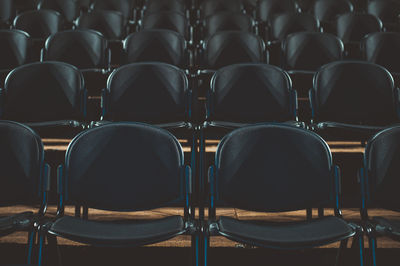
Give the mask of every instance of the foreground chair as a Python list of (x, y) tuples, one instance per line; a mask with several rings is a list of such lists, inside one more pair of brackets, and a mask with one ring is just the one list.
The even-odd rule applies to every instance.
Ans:
[[(340, 241), (341, 245), (339, 250), (345, 246), (347, 239), (352, 238), (360, 247), (360, 264), (363, 265), (363, 240), (361, 227), (343, 220), (341, 216), (340, 201), (340, 175), (339, 168), (333, 165), (331, 152), (326, 143), (316, 134), (306, 130), (290, 126), (269, 124), (261, 124), (238, 129), (223, 138), (216, 151), (215, 164), (209, 168), (209, 188), (210, 192), (209, 205), (209, 221), (205, 228), (206, 236), (204, 240), (205, 256), (207, 261), (209, 236), (223, 236), (240, 243), (267, 248), (292, 250), (321, 246)], [(216, 212), (219, 206), (227, 206), (246, 210), (262, 212), (282, 212), (316, 208), (333, 208), (335, 216), (324, 216), (322, 211), (318, 218), (312, 219), (312, 215), (307, 215), (308, 220), (292, 222), (242, 221), (237, 219), (222, 216), (217, 219)]]
[[(0, 216), (0, 237), (19, 231), (26, 231), (28, 234), (28, 246), (27, 263), (31, 263), (32, 257), (32, 252), (36, 237), (37, 232), (35, 223), (40, 222), (45, 214), (47, 201), (47, 191), (49, 190), (50, 182), (49, 177), (50, 169), (48, 165), (44, 163), (44, 148), (41, 140), (38, 135), (29, 128), (21, 124), (15, 122), (2, 120), (0, 123), (0, 207), (9, 206), (13, 214), (6, 216)], [(35, 213), (31, 211), (20, 212), (22, 209), (13, 207), (20, 204), (33, 206), (39, 204), (39, 210)]]
[[(41, 229), (39, 243), (41, 251), (46, 237), (53, 245), (58, 237), (66, 238), (71, 240), (96, 246), (135, 247), (164, 241), (179, 235), (192, 233), (196, 232), (191, 205), (191, 172), (190, 167), (184, 165), (183, 151), (177, 139), (168, 132), (156, 127), (144, 124), (132, 123), (113, 123), (85, 131), (72, 140), (66, 153), (65, 164), (58, 168), (58, 189), (59, 197), (57, 217), (54, 221), (46, 224)], [(141, 211), (170, 206), (181, 206), (185, 216), (170, 216), (159, 220), (97, 221), (64, 215), (64, 206), (69, 203), (109, 211)], [(42, 264), (42, 253), (37, 261)], [(193, 242), (198, 244), (198, 239)]]
[(373, 217), (369, 216), (368, 210), (372, 208), (384, 209), (394, 211), (400, 211), (400, 199), (398, 191), (399, 184), (400, 162), (400, 127), (396, 126), (384, 130), (375, 135), (368, 143), (364, 155), (364, 167), (360, 172), (360, 179), (362, 195), (362, 203), (361, 214), (364, 226), (368, 236), (371, 253), (371, 259), (374, 266), (377, 265), (377, 237), (388, 237), (396, 241), (400, 241), (400, 224), (399, 220), (382, 217)]

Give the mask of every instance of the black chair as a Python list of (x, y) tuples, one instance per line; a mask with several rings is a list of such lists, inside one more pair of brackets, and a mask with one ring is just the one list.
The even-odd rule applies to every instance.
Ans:
[(394, 31), (394, 30), (398, 31), (400, 29), (398, 25), (399, 21), (399, 17), (398, 16), (400, 13), (400, 4), (398, 1), (394, 0), (369, 0), (367, 6), (367, 12), (379, 18), (383, 23), (386, 30), (390, 31)]
[(348, 0), (315, 0), (312, 7), (311, 12), (320, 23), (326, 33), (327, 32), (334, 33), (335, 25), (336, 20), (339, 15), (354, 11), (354, 7), (352, 3)]
[(83, 74), (87, 88), (89, 93), (99, 95), (102, 88), (104, 88), (110, 67), (110, 60), (111, 54), (108, 47), (108, 43), (101, 33), (93, 30), (67, 30), (52, 35), (48, 38), (42, 51), (42, 61), (61, 61), (73, 65), (79, 69)]
[(376, 17), (372, 15), (368, 14), (360, 13), (348, 13), (338, 16), (336, 23), (336, 35), (344, 42), (346, 52), (348, 57), (358, 59), (356, 58), (360, 58), (360, 42), (364, 36), (370, 33), (375, 32), (379, 32), (383, 30), (383, 25), (381, 21)]
[(335, 139), (339, 138), (365, 141), (372, 135), (384, 128), (393, 124), (399, 121), (399, 97), (398, 88), (395, 87), (393, 79), (390, 73), (383, 67), (369, 62), (348, 60), (350, 61), (338, 61), (325, 65), (315, 74), (313, 87), (310, 91), (310, 99), (312, 111), (312, 128), (325, 137)]
[(113, 41), (119, 41), (126, 37), (128, 31), (126, 22), (121, 12), (109, 10), (95, 10), (88, 13), (84, 13), (79, 16), (75, 23), (77, 29), (90, 29), (98, 31), (102, 33), (108, 40)]
[(142, 16), (143, 16), (147, 13), (153, 13), (163, 11), (168, 11), (177, 12), (188, 17), (188, 14), (189, 8), (185, 2), (184, 1), (176, 0), (146, 0), (144, 4), (142, 12)]
[(11, 25), (14, 18), (16, 14), (16, 12), (13, 0), (0, 0), (0, 29), (5, 28), (10, 28)]
[(182, 69), (189, 69), (192, 64), (191, 54), (187, 46), (187, 43), (183, 36), (174, 31), (168, 30), (146, 30), (130, 34), (123, 42), (123, 47), (122, 64), (126, 64), (138, 62), (154, 61), (155, 62), (162, 62), (180, 67)]
[(207, 38), (218, 32), (223, 31), (242, 31), (256, 33), (255, 22), (251, 17), (245, 14), (238, 13), (234, 13), (227, 11), (222, 11), (212, 15), (211, 15), (204, 19), (202, 24), (203, 25), (199, 26), (196, 38), (197, 42), (198, 43)]
[(38, 5), (38, 9), (49, 9), (54, 10), (60, 13), (62, 16), (65, 22), (72, 26), (73, 21), (80, 15), (81, 8), (77, 0), (41, 0)]
[[(50, 182), (49, 176), (50, 170), (49, 166), (44, 163), (44, 148), (40, 137), (29, 128), (19, 123), (2, 120), (0, 124), (0, 206), (4, 207), (8, 206), (13, 213), (8, 216), (0, 216), (0, 236), (4, 236), (19, 231), (24, 231), (28, 232), (28, 252), (26, 260), (29, 265), (32, 262), (33, 250), (37, 233), (37, 228), (35, 224), (43, 220), (47, 204), (47, 191), (49, 190)], [(15, 213), (13, 206), (21, 205), (40, 206), (37, 212), (28, 211), (19, 213)]]
[(400, 53), (398, 48), (400, 44), (400, 33), (394, 32), (377, 32), (369, 34), (362, 39), (361, 44), (361, 49), (362, 59), (371, 62), (381, 65), (387, 69), (393, 74), (400, 75)]
[(17, 13), (21, 13), (30, 10), (34, 10), (37, 8), (38, 2), (41, 0), (13, 0)]
[[(292, 250), (310, 248), (341, 241), (340, 250), (345, 247), (348, 239), (352, 238), (360, 247), (360, 264), (363, 265), (363, 246), (362, 229), (355, 224), (347, 222), (341, 217), (340, 172), (338, 167), (333, 165), (331, 152), (327, 144), (321, 137), (310, 131), (286, 125), (266, 124), (260, 124), (237, 129), (222, 139), (216, 151), (215, 164), (209, 168), (209, 220), (205, 227), (206, 236), (204, 240), (204, 248), (208, 248), (211, 236), (223, 236), (234, 241), (249, 245), (267, 248)], [(292, 222), (246, 221), (224, 216), (217, 217), (216, 212), (220, 206), (227, 206), (246, 210), (262, 212), (282, 212), (316, 208), (334, 208), (334, 216), (326, 216), (321, 213), (318, 218), (313, 219), (312, 215), (307, 215), (307, 219)], [(205, 255), (207, 261), (207, 249)]]
[(344, 55), (344, 46), (341, 40), (333, 34), (317, 32), (299, 32), (288, 35), (283, 41), (281, 47), (281, 55), (280, 66), (289, 73), (293, 82), (293, 87), (298, 91), (301, 96), (306, 96), (309, 90), (312, 86), (312, 81), (314, 73), (322, 66), (331, 62), (343, 59)]
[(160, 11), (158, 12), (150, 13), (146, 13), (142, 19), (139, 24), (139, 29), (144, 30), (165, 29), (175, 31), (185, 37), (189, 44), (192, 44), (193, 36), (193, 31), (190, 25), (189, 21), (186, 16), (178, 12), (170, 11)]
[(130, 20), (134, 20), (135, 16), (134, 9), (136, 5), (136, 0), (94, 0), (92, 6), (91, 4), (91, 9), (94, 10), (110, 10), (120, 12), (124, 18), (126, 23)]
[(21, 122), (34, 128), (42, 134), (47, 134), (44, 132), (59, 128), (62, 135), (65, 133), (66, 129), (71, 129), (73, 132), (82, 130), (82, 122), (84, 122), (86, 113), (86, 92), (82, 75), (78, 69), (71, 65), (61, 62), (48, 61), (28, 64), (19, 67), (10, 72), (6, 79), (4, 88), (1, 92), (1, 110), (0, 118), (3, 119)]
[[(191, 199), (191, 174), (190, 167), (184, 164), (183, 150), (176, 138), (168, 132), (159, 128), (144, 124), (130, 123), (113, 123), (85, 131), (73, 139), (66, 153), (65, 164), (58, 168), (59, 191), (58, 214), (55, 220), (41, 227), (39, 242), (39, 248), (43, 247), (45, 238), (49, 239), (50, 243), (56, 243), (56, 237), (60, 237), (83, 243), (99, 246), (122, 247), (120, 246), (135, 247), (164, 241), (179, 235), (196, 233), (196, 226), (192, 218)], [(64, 206), (69, 203), (86, 206), (90, 208), (112, 211), (140, 211), (169, 206), (180, 206), (184, 211), (184, 216), (177, 215), (155, 220), (98, 221), (64, 215)], [(43, 262), (42, 255), (39, 255), (39, 266)]]
[(18, 30), (0, 30), (0, 81), (0, 87), (3, 87), (5, 78), (8, 73), (14, 68), (27, 63), (32, 59), (31, 50), (31, 43), (29, 35), (25, 32)]
[(396, 126), (384, 130), (375, 135), (368, 143), (364, 155), (364, 167), (360, 171), (360, 179), (362, 194), (362, 201), (361, 214), (363, 222), (369, 241), (372, 258), (372, 265), (379, 265), (379, 257), (377, 257), (377, 237), (388, 237), (396, 241), (400, 241), (400, 225), (399, 220), (382, 217), (370, 217), (368, 211), (369, 209), (376, 208), (400, 212), (399, 203), (399, 199), (397, 189), (399, 185), (399, 180), (398, 178), (400, 157), (399, 151), (400, 127)]
[(241, 0), (205, 0), (200, 3), (197, 16), (199, 21), (203, 20), (209, 16), (210, 16), (222, 11), (228, 11), (232, 13), (243, 13), (244, 9), (244, 8), (243, 4)]

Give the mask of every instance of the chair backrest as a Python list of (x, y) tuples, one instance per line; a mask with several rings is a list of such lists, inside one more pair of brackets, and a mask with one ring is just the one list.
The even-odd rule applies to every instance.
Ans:
[(80, 12), (80, 8), (79, 4), (77, 0), (41, 0), (38, 5), (39, 10), (40, 9), (49, 9), (54, 10), (60, 13), (63, 17), (66, 22), (71, 23), (79, 16)]
[(130, 34), (125, 40), (123, 44), (124, 56), (124, 63), (129, 63), (151, 61), (168, 63), (183, 68), (187, 68), (186, 46), (186, 42), (183, 36), (174, 31), (168, 30), (146, 30)]
[(16, 13), (15, 9), (14, 2), (13, 0), (0, 0), (0, 23), (3, 23), (10, 24)]
[(162, 129), (143, 124), (130, 123), (113, 123), (85, 131), (74, 138), (67, 151), (65, 162), (65, 173), (63, 181), (63, 189), (67, 201), (84, 205), (90, 208), (119, 211), (129, 211), (151, 209), (163, 206), (178, 201), (183, 201), (185, 193), (184, 161), (182, 148), (176, 138), (168, 132)]
[(317, 32), (298, 32), (288, 35), (282, 44), (282, 67), (287, 70), (305, 70), (316, 71), (323, 65), (335, 61), (343, 59), (344, 46), (341, 40), (333, 34)]
[(374, 16), (369, 14), (357, 13), (348, 13), (341, 15), (337, 18), (336, 27), (336, 34), (344, 43), (355, 42), (359, 42), (366, 35), (373, 32), (378, 32), (382, 31), (383, 27), (382, 22), (378, 18)]
[(329, 121), (379, 126), (391, 124), (399, 119), (397, 114), (398, 102), (397, 91), (395, 88), (393, 78), (389, 72), (384, 68), (378, 65), (369, 62), (359, 61), (337, 61), (323, 66), (314, 76), (314, 82), (312, 91), (314, 95), (311, 99), (313, 107), (313, 117), (318, 121)]
[(160, 12), (149, 13), (144, 16), (142, 20), (141, 28), (142, 30), (159, 29), (164, 29), (171, 30), (175, 31), (184, 36), (186, 40), (189, 40), (189, 23), (186, 17), (182, 14), (177, 12), (169, 11), (158, 11)]
[(215, 73), (211, 81), (211, 87), (208, 105), (208, 120), (214, 120), (238, 122), (280, 122), (296, 119), (296, 99), (293, 94), (291, 81), (287, 73), (275, 66), (264, 64), (238, 64), (222, 68)]
[(15, 19), (13, 23), (15, 28), (26, 32), (33, 38), (44, 39), (53, 34), (57, 32), (62, 30), (63, 26), (63, 20), (61, 16), (57, 11), (51, 10), (33, 10), (31, 11), (27, 11), (18, 15)]
[(316, 32), (320, 31), (320, 26), (318, 21), (312, 15), (304, 13), (285, 13), (274, 17), (271, 22), (271, 27), (270, 38), (277, 40), (282, 40), (291, 33), (300, 32)]
[(73, 65), (80, 69), (98, 68), (106, 69), (108, 66), (107, 41), (100, 32), (92, 30), (70, 30), (66, 31), (62, 31), (52, 35), (47, 39), (44, 50), (44, 60), (49, 61), (62, 61)]
[(370, 203), (375, 203), (377, 207), (400, 211), (400, 199), (398, 191), (400, 183), (399, 175), (400, 169), (400, 126), (389, 128), (380, 132), (376, 135), (368, 142), (364, 155), (364, 171), (366, 172), (367, 182), (366, 186), (368, 199)]
[(379, 18), (384, 23), (398, 23), (399, 16), (398, 18), (398, 16), (400, 12), (400, 4), (398, 1), (394, 0), (369, 0), (367, 6), (367, 12)]
[(252, 32), (254, 27), (254, 23), (253, 19), (249, 16), (244, 14), (240, 14), (234, 13), (227, 11), (222, 11), (212, 15), (208, 16), (204, 21), (204, 30), (203, 34), (205, 38), (210, 36), (220, 31), (233, 31), (231, 30)]
[(100, 32), (109, 40), (122, 40), (125, 36), (126, 32), (124, 16), (119, 11), (103, 10), (96, 10), (91, 12), (82, 14), (77, 20), (76, 23), (78, 29), (92, 29)]
[(199, 9), (201, 13), (201, 18), (204, 19), (221, 11), (229, 11), (233, 13), (242, 13), (243, 9), (243, 4), (241, 0), (206, 0), (201, 3)]
[(18, 30), (0, 30), (0, 70), (9, 70), (21, 65), (25, 64), (29, 61), (30, 57), (30, 39), (29, 35), (25, 32)]
[(50, 61), (27, 64), (19, 67), (10, 72), (6, 79), (4, 89), (3, 102), (1, 118), (23, 122), (32, 122), (53, 121), (69, 119), (82, 119), (84, 115), (84, 107), (85, 103), (84, 94), (84, 83), (82, 75), (78, 69), (71, 65), (61, 62), (55, 62)]
[(265, 48), (265, 44), (259, 36), (248, 32), (232, 31), (221, 31), (211, 36), (205, 41), (203, 59), (201, 67), (212, 69), (218, 69), (225, 66), (238, 63), (261, 63), (266, 61)]
[(372, 62), (383, 66), (392, 72), (400, 72), (400, 33), (394, 32), (378, 32), (369, 34), (362, 40), (361, 45), (361, 49), (362, 55), (364, 60)]
[(133, 9), (135, 6), (135, 1), (133, 0), (94, 0), (92, 5), (92, 9), (95, 10), (109, 10), (121, 12), (126, 21), (127, 20), (131, 18), (133, 13)]
[(115, 70), (110, 76), (107, 83), (106, 97), (103, 101), (103, 115), (106, 120), (117, 121), (138, 121), (150, 123), (160, 123), (184, 121), (188, 118), (189, 99), (188, 98), (188, 81), (184, 72), (175, 66), (163, 63), (151, 62), (135, 63), (123, 66)]
[(354, 11), (354, 7), (352, 3), (348, 0), (316, 0), (312, 8), (312, 12), (316, 19), (322, 22), (334, 22), (338, 16), (345, 13), (352, 12)]
[(291, 0), (261, 0), (258, 2), (257, 13), (257, 19), (262, 22), (267, 23), (269, 23), (275, 16), (280, 14), (283, 13), (294, 13), (298, 11), (297, 8), (295, 1)]
[(44, 149), (40, 137), (29, 128), (21, 124), (14, 122), (2, 120), (0, 124), (0, 206), (4, 206), (18, 204), (36, 204), (42, 195), (44, 188), (43, 170), (44, 164)]
[(291, 126), (268, 124), (259, 124), (238, 129), (225, 136), (218, 146), (215, 159), (215, 169), (216, 197), (219, 202), (234, 207), (248, 210), (261, 211), (290, 211), (314, 207), (323, 207), (333, 203), (335, 192), (334, 186), (335, 182), (334, 171), (330, 149), (323, 139), (313, 132)]
[(184, 15), (185, 15), (186, 11), (185, 3), (183, 1), (175, 0), (146, 0), (144, 4), (144, 10), (146, 13), (150, 13), (162, 11), (171, 11), (180, 13)]

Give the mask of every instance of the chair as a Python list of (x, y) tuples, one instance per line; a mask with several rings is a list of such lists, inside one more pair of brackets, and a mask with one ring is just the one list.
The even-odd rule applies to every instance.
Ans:
[[(26, 231), (28, 234), (28, 252), (26, 260), (29, 265), (32, 261), (32, 253), (37, 233), (37, 229), (34, 224), (43, 220), (47, 204), (47, 193), (49, 189), (50, 183), (49, 175), (50, 169), (48, 165), (44, 163), (44, 148), (40, 137), (29, 128), (16, 122), (1, 120), (0, 125), (0, 206), (3, 207), (9, 206), (12, 214), (5, 216), (0, 216), (0, 236), (4, 236), (19, 231)], [(24, 208), (16, 208), (13, 206), (22, 204), (33, 206), (38, 204), (39, 208), (35, 213), (31, 211), (16, 213), (16, 211), (20, 211)]]
[[(206, 233), (204, 244), (206, 261), (210, 237), (223, 236), (236, 242), (259, 247), (290, 250), (317, 247), (340, 241), (340, 251), (345, 245), (350, 237), (360, 248), (360, 264), (363, 265), (363, 240), (361, 227), (346, 221), (341, 217), (340, 188), (340, 169), (332, 163), (332, 156), (329, 148), (324, 140), (313, 132), (292, 126), (271, 124), (259, 124), (238, 129), (225, 136), (219, 144), (216, 152), (215, 163), (209, 168), (209, 220), (204, 229)], [(227, 206), (251, 211), (264, 212), (284, 212), (315, 208), (323, 209), (329, 207), (334, 209), (334, 216), (325, 216), (321, 214), (317, 219), (309, 215), (303, 221), (281, 222), (259, 221), (246, 221), (223, 216), (217, 217), (216, 212), (220, 206)]]
[(153, 13), (163, 11), (169, 11), (181, 13), (183, 15), (187, 16), (188, 8), (185, 2), (184, 1), (176, 0), (148, 0), (144, 3), (142, 15), (143, 16), (147, 13)]
[(398, 220), (377, 216), (369, 216), (368, 209), (376, 208), (394, 211), (399, 211), (399, 199), (397, 190), (399, 183), (398, 179), (399, 167), (399, 148), (400, 126), (394, 126), (386, 129), (380, 132), (369, 141), (366, 147), (364, 155), (364, 166), (359, 173), (362, 195), (362, 201), (361, 214), (364, 227), (368, 237), (371, 254), (372, 265), (379, 265), (379, 256), (377, 256), (377, 238), (382, 237), (388, 237), (399, 242), (400, 229)]
[(387, 31), (397, 31), (400, 29), (397, 25), (399, 21), (399, 19), (398, 15), (400, 12), (400, 4), (398, 1), (392, 0), (378, 0), (380, 1), (374, 0), (369, 0), (367, 6), (367, 13), (371, 14), (377, 17), (383, 22), (384, 26)]
[(354, 11), (354, 7), (352, 3), (348, 0), (316, 0), (311, 8), (311, 12), (318, 21), (320, 21), (321, 25), (325, 32), (334, 33), (334, 25), (338, 16), (342, 14), (348, 13)]
[(138, 62), (144, 62), (148, 61), (161, 62), (174, 65), (187, 70), (191, 65), (191, 56), (187, 46), (187, 43), (183, 36), (174, 31), (168, 30), (146, 30), (130, 34), (123, 42), (123, 48), (122, 63), (126, 64)]
[(54, 10), (60, 13), (62, 16), (65, 22), (72, 26), (73, 21), (80, 15), (80, 11), (81, 9), (79, 4), (78, 1), (74, 0), (41, 0), (38, 5), (38, 9), (49, 9)]
[(79, 69), (83, 74), (88, 91), (93, 93), (99, 95), (102, 88), (104, 88), (110, 67), (110, 60), (111, 54), (109, 50), (108, 43), (102, 34), (93, 30), (68, 30), (52, 34), (47, 40), (44, 48), (42, 51), (42, 61), (61, 61), (73, 65)]
[(348, 60), (350, 61), (338, 61), (322, 66), (315, 75), (313, 87), (310, 91), (310, 99), (312, 111), (312, 128), (327, 138), (334, 138), (339, 137), (345, 139), (353, 139), (365, 141), (372, 135), (384, 128), (393, 124), (399, 121), (399, 107), (398, 88), (395, 87), (393, 79), (390, 73), (384, 68), (378, 65), (368, 62)]
[(243, 13), (244, 8), (243, 4), (241, 0), (203, 0), (198, 8), (198, 12), (197, 16), (200, 21), (210, 16), (222, 11), (229, 11), (229, 12), (238, 14), (239, 13)]
[(282, 41), (280, 66), (290, 74), (294, 87), (302, 96), (306, 96), (309, 90), (312, 86), (312, 79), (315, 73), (321, 66), (334, 61), (342, 60), (344, 56), (344, 46), (341, 40), (333, 34), (317, 32), (299, 32), (290, 34)]
[(81, 130), (86, 111), (86, 92), (82, 75), (76, 67), (62, 62), (47, 61), (28, 64), (19, 67), (10, 72), (6, 79), (4, 88), (1, 92), (1, 101), (0, 118), (24, 123), (44, 133), (46, 129), (61, 128), (61, 133), (65, 134), (65, 129)]
[(119, 41), (126, 37), (128, 31), (126, 22), (121, 12), (109, 10), (95, 10), (88, 13), (84, 13), (80, 15), (76, 21), (76, 29), (90, 29), (95, 30), (100, 32), (110, 41)]
[(0, 0), (0, 29), (5, 28), (10, 28), (10, 27), (14, 18), (16, 14), (16, 12), (13, 0)]
[(261, 0), (258, 2), (257, 11), (257, 15), (256, 13), (257, 21), (259, 22), (264, 26), (269, 26), (270, 21), (277, 15), (284, 13), (289, 13), (293, 14), (299, 11), (298, 7), (295, 1), (291, 0)]
[(91, 7), (92, 10), (108, 10), (120, 12), (124, 18), (126, 23), (130, 20), (134, 20), (134, 9), (136, 0), (93, 0)]
[(32, 44), (31, 44), (29, 35), (25, 32), (18, 30), (0, 30), (0, 80), (0, 87), (3, 87), (5, 78), (8, 73), (14, 68), (27, 63), (31, 60), (32, 56), (30, 50)]
[[(57, 218), (53, 221), (42, 226), (38, 245), (43, 248), (45, 238), (49, 239), (50, 243), (55, 243), (56, 236), (83, 243), (99, 246), (125, 247), (135, 247), (164, 241), (182, 234), (196, 234), (196, 228), (191, 207), (191, 184), (190, 167), (184, 165), (183, 151), (177, 139), (168, 132), (159, 128), (148, 125), (135, 123), (114, 123), (90, 129), (78, 135), (71, 143), (67, 151), (64, 164), (58, 168), (59, 178), (59, 205)], [(68, 203), (83, 205), (91, 208), (112, 211), (141, 211), (168, 206), (180, 206), (184, 211), (184, 216), (178, 215), (155, 220), (99, 221), (64, 215), (64, 206)], [(38, 265), (42, 264), (43, 260), (40, 254)], [(197, 246), (192, 247), (197, 250)]]

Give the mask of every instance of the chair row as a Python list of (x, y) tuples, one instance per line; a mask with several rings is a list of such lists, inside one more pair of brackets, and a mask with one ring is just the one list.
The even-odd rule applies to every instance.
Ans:
[[(29, 231), (27, 259), (29, 263), (36, 258), (40, 266), (51, 250), (43, 249), (47, 238), (49, 247), (55, 246), (57, 237), (97, 246), (134, 247), (160, 242), (183, 234), (192, 235), (193, 265), (206, 265), (210, 237), (223, 236), (238, 242), (265, 248), (294, 250), (321, 246), (341, 241), (340, 249), (345, 248), (348, 239), (353, 238), (353, 244), (359, 245), (360, 265), (364, 265), (365, 260), (376, 262), (376, 237), (388, 236), (398, 240), (399, 228), (396, 222), (379, 217), (368, 217), (368, 208), (376, 207), (399, 211), (398, 186), (400, 128), (395, 126), (379, 133), (367, 144), (363, 168), (360, 172), (363, 203), (361, 207), (362, 221), (359, 225), (342, 219), (340, 204), (340, 170), (333, 164), (330, 149), (321, 137), (312, 132), (296, 127), (280, 124), (259, 124), (241, 128), (224, 137), (217, 148), (215, 162), (208, 172), (209, 200), (207, 204), (209, 211), (208, 220), (195, 218), (192, 197), (193, 184), (191, 167), (184, 164), (184, 153), (177, 139), (167, 131), (150, 125), (137, 123), (113, 123), (94, 128), (81, 133), (72, 140), (66, 153), (64, 164), (58, 167), (57, 189), (59, 194), (57, 215), (54, 219), (46, 216), (47, 194), (50, 183), (50, 170), (44, 159), (44, 149), (40, 137), (25, 125), (9, 121), (0, 121), (0, 166), (0, 206), (12, 206), (16, 204), (40, 204), (40, 209), (36, 213), (26, 212), (0, 218), (0, 235), (5, 235), (18, 231)], [(101, 210), (129, 212), (147, 210), (168, 206), (178, 206), (184, 209), (183, 216), (171, 216), (157, 220), (107, 222), (66, 215), (63, 210), (68, 203)], [(218, 207), (227, 206), (259, 212), (283, 212), (307, 209), (307, 215), (302, 221), (287, 223), (261, 223), (257, 221), (244, 221), (218, 215)], [(334, 208), (334, 216), (325, 216), (321, 210), (318, 217), (312, 217), (311, 208)], [(372, 252), (367, 258), (364, 254), (364, 233), (369, 238)], [(37, 259), (34, 250), (36, 240), (39, 246)]]

